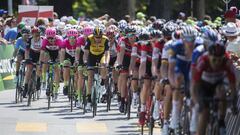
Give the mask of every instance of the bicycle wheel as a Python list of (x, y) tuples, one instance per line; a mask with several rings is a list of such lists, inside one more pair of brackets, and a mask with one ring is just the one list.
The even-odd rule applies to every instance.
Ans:
[(87, 105), (86, 96), (86, 87), (87, 83), (85, 79), (84, 78), (84, 82), (82, 91), (80, 91), (80, 97), (82, 97), (83, 113), (84, 115), (86, 112), (86, 103)]
[(18, 103), (19, 101), (19, 77), (17, 80), (15, 94), (15, 103)]
[(110, 111), (111, 102), (111, 98), (112, 92), (111, 93), (112, 86), (112, 82), (110, 78), (109, 77), (110, 80), (108, 84), (107, 85), (107, 112)]
[(93, 110), (93, 117), (97, 116), (96, 115), (97, 108), (97, 104), (96, 97), (97, 99), (96, 95), (97, 97), (96, 93), (96, 89), (94, 86), (93, 91), (93, 98), (92, 102)]
[(148, 128), (149, 126), (149, 135), (152, 135), (153, 134), (154, 122), (155, 122), (153, 117), (154, 107), (155, 103), (152, 99), (152, 101), (150, 109), (150, 114)]
[(212, 135), (219, 135), (220, 134), (219, 125), (217, 120), (216, 119), (213, 125), (212, 131)]
[(47, 87), (48, 94), (47, 99), (48, 97), (48, 109), (50, 109), (51, 99), (52, 94), (53, 90), (53, 83), (52, 78), (49, 78), (48, 81), (48, 89)]
[(127, 107), (127, 119), (129, 120), (130, 119), (131, 111), (131, 106), (132, 94), (130, 88), (128, 91)]
[(30, 83), (28, 87), (28, 99), (27, 106), (30, 106), (31, 105), (31, 101), (33, 93), (33, 81), (30, 81)]
[(190, 128), (189, 130), (190, 124), (190, 111), (187, 105), (185, 104), (184, 103), (181, 115), (181, 126), (182, 130), (181, 128), (181, 134), (184, 135), (189, 135), (190, 133)]
[(73, 81), (71, 76), (70, 81), (69, 93), (70, 95), (69, 94), (70, 98), (70, 105), (71, 103), (70, 107), (71, 113), (73, 109), (73, 94), (74, 96), (73, 92), (74, 90), (73, 91), (74, 87)]

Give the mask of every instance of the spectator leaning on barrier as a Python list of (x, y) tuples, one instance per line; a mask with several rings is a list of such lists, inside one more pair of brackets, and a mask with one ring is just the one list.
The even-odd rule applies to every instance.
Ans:
[(10, 42), (14, 43), (15, 41), (18, 37), (19, 36), (18, 33), (19, 30), (17, 29), (21, 29), (23, 24), (24, 23), (19, 23), (18, 27), (17, 28), (17, 23), (15, 18), (12, 18), (11, 23), (11, 28), (4, 36), (5, 39)]
[(240, 19), (239, 21), (236, 17), (236, 12), (232, 10), (228, 10), (224, 15), (224, 16), (226, 23), (231, 22), (236, 23), (237, 27), (240, 28)]

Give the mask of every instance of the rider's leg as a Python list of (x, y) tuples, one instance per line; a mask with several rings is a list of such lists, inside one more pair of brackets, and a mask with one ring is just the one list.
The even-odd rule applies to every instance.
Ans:
[(172, 110), (172, 117), (171, 124), (171, 128), (175, 129), (179, 127), (178, 126), (180, 118), (180, 112), (182, 104), (181, 86), (183, 83), (184, 77), (183, 75), (179, 73), (180, 74), (176, 74), (175, 83), (176, 87), (174, 91), (173, 92)]
[(68, 67), (64, 67), (63, 73), (64, 83), (63, 91), (64, 95), (67, 95), (68, 94), (69, 82), (70, 74), (70, 70), (69, 66), (71, 65), (70, 61), (69, 60), (65, 60), (64, 62), (64, 66), (68, 66)]

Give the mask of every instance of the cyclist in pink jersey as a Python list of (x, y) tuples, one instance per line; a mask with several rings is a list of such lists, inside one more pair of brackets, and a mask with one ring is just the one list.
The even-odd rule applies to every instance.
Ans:
[[(42, 79), (43, 85), (45, 85), (46, 79), (47, 66), (49, 65), (45, 64), (50, 60), (55, 62), (59, 60), (59, 55), (60, 49), (62, 45), (63, 39), (62, 41), (62, 37), (56, 35), (56, 29), (52, 28), (47, 28), (45, 32), (45, 36), (47, 36), (43, 39), (42, 44), (40, 58), (43, 63), (42, 75)], [(53, 99), (56, 100), (57, 98), (59, 85), (60, 77), (59, 67), (57, 66), (55, 66), (54, 69), (54, 92)], [(46, 94), (49, 95), (49, 91), (46, 91)]]
[[(63, 42), (63, 44), (61, 48), (61, 60), (60, 58), (61, 64), (62, 62), (64, 66), (69, 66), (73, 65), (78, 66), (79, 62), (80, 45), (78, 41), (78, 31), (75, 29), (71, 29), (67, 31), (67, 37)], [(64, 67), (63, 78), (64, 76), (64, 82), (63, 93), (64, 95), (68, 95), (69, 83), (70, 75), (70, 71), (69, 67)], [(78, 94), (78, 93), (80, 92), (75, 93)], [(77, 76), (74, 78), (76, 78)]]

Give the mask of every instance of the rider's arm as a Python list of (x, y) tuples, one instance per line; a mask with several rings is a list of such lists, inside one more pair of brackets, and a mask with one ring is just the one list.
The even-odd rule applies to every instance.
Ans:
[(86, 63), (88, 59), (90, 47), (91, 43), (89, 39), (87, 39), (86, 44), (84, 49), (84, 53), (83, 58), (84, 63)]
[(159, 48), (155, 47), (153, 48), (152, 59), (152, 69), (151, 67), (153, 75), (157, 75), (157, 68), (159, 59), (159, 55), (160, 51)]
[(105, 58), (104, 62), (107, 66), (110, 60), (110, 56), (109, 45), (109, 40), (106, 40), (105, 45), (105, 54), (104, 52), (105, 57), (103, 58)]
[(175, 55), (173, 51), (173, 50), (170, 49), (169, 52), (169, 57), (168, 61), (169, 61), (168, 73), (168, 77), (171, 85), (175, 86), (175, 80), (174, 75), (175, 71), (174, 71), (176, 63), (176, 60), (174, 56)]
[(131, 57), (129, 68), (129, 70), (130, 72), (134, 70), (136, 64), (137, 56), (138, 55), (137, 52), (137, 46), (133, 46), (132, 48)]
[(141, 52), (140, 64), (139, 71), (139, 78), (145, 77), (144, 76), (146, 72), (146, 66), (147, 56), (147, 52), (143, 50)]
[(20, 46), (20, 40), (17, 40), (13, 54), (14, 59), (15, 58), (19, 50)]
[(119, 51), (117, 55), (117, 65), (122, 65), (123, 60), (125, 52), (125, 45), (124, 41), (120, 41), (119, 47)]
[(80, 50), (81, 50), (80, 46), (76, 48), (75, 59), (75, 61), (79, 61), (80, 59)]

